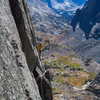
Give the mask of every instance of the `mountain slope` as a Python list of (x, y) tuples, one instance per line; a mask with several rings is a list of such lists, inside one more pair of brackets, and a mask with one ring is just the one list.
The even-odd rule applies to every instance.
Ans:
[(64, 30), (65, 29), (68, 22), (68, 19), (67, 18), (63, 18), (61, 15), (57, 14), (50, 9), (45, 3), (39, 0), (32, 0), (28, 1), (30, 0), (26, 1), (28, 2), (28, 7), (29, 7), (32, 20), (32, 22), (34, 26), (34, 28), (37, 33), (36, 35), (40, 34), (40, 35), (44, 34), (55, 33), (61, 33), (63, 29)]
[(90, 57), (96, 60), (100, 61), (100, 57), (97, 55), (100, 55), (100, 50), (99, 52), (100, 46), (100, 42), (99, 37), (100, 39), (100, 1), (98, 0), (88, 0), (82, 9), (79, 10), (79, 8), (76, 12), (75, 15), (72, 20), (71, 25), (73, 26), (73, 30), (75, 30), (75, 28), (77, 25), (78, 22), (79, 24), (80, 29), (83, 30), (81, 31), (80, 32), (78, 28), (77, 27), (75, 34), (79, 33), (78, 34), (77, 37), (78, 37), (82, 34), (82, 31), (84, 32), (85, 38), (90, 40), (84, 41), (82, 43), (82, 37), (80, 37), (79, 41), (81, 41), (77, 44), (76, 49), (77, 53), (81, 56), (85, 56)]
[[(40, 0), (46, 2), (47, 3), (49, 8), (50, 8), (57, 13), (61, 14), (63, 16), (65, 12), (67, 12), (66, 15), (68, 12), (68, 15), (73, 14), (76, 9), (81, 6), (85, 3), (85, 0), (84, 1), (82, 0), (79, 1), (75, 0), (77, 1), (71, 0)], [(72, 13), (71, 14), (71, 12), (72, 12)]]
[(37, 35), (42, 34), (40, 33), (45, 34), (56, 33), (58, 34), (62, 32), (62, 31), (66, 29), (67, 24), (70, 23), (71, 17), (72, 19), (73, 14), (78, 7), (81, 7), (77, 5), (71, 1), (63, 0), (57, 0), (59, 1), (53, 0), (27, 0), (28, 6), (29, 7), (32, 20), (32, 22), (34, 26), (35, 30), (37, 33)]

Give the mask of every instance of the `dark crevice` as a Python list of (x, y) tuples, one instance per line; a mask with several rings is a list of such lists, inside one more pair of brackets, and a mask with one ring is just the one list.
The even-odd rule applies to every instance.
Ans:
[(23, 14), (20, 7), (18, 6), (20, 5), (18, 1), (19, 0), (9, 0), (10, 5), (12, 14), (14, 18), (16, 24), (19, 34), (22, 44), (22, 50), (25, 54), (28, 66), (31, 71), (35, 68), (36, 64), (36, 58), (31, 45), (30, 42), (29, 37), (28, 37), (26, 32), (25, 29), (26, 31), (25, 26), (24, 19), (22, 14)]
[(32, 40), (33, 45), (35, 46), (36, 44), (35, 36), (34, 29), (32, 25), (32, 22), (29, 20), (31, 20), (27, 13), (29, 12), (27, 8), (26, 10), (26, 6), (27, 6), (24, 0), (23, 2), (22, 0), (24, 8), (26, 14), (27, 20), (28, 18), (28, 22), (30, 29), (31, 33), (31, 37), (33, 37)]

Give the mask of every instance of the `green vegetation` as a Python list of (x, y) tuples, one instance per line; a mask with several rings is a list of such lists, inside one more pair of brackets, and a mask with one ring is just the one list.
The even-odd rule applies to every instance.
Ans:
[(69, 56), (69, 57), (74, 58), (76, 58), (76, 56), (72, 54), (70, 55)]
[(55, 80), (58, 84), (62, 85), (62, 82), (60, 78), (58, 78)]
[[(67, 56), (69, 55), (61, 56), (57, 55), (55, 59), (51, 61), (49, 60), (48, 62), (47, 60), (43, 61), (43, 62), (46, 67), (47, 68), (51, 68), (51, 69), (53, 72), (55, 76), (53, 77), (53, 81), (59, 84), (60, 85), (67, 86), (65, 85), (77, 86), (75, 87), (80, 86), (81, 86), (85, 84), (89, 81), (94, 79), (95, 74), (91, 72), (86, 72), (88, 71), (83, 70), (83, 67), (82, 69), (76, 58), (74, 55), (71, 55)], [(66, 77), (65, 75), (64, 77), (64, 72), (65, 74), (66, 75), (66, 72), (67, 70), (68, 72)], [(65, 71), (65, 69), (64, 68), (66, 67), (67, 65), (67, 67), (66, 71)], [(55, 57), (54, 54), (53, 57)]]
[(57, 89), (56, 87), (52, 87), (53, 94), (54, 93), (55, 93)]
[(50, 64), (50, 66), (55, 67), (59, 67), (58, 63), (55, 61), (51, 61)]
[(80, 70), (83, 68), (80, 68), (80, 64), (76, 63), (72, 63), (68, 65), (71, 67), (69, 68)]
[(48, 65), (50, 63), (46, 60), (44, 61), (43, 62), (44, 65)]
[(94, 79), (95, 75), (95, 73), (91, 72), (86, 72), (89, 74), (89, 78), (92, 79)]
[(72, 58), (76, 59), (75, 58), (74, 55), (70, 55), (72, 56), (59, 56), (56, 60), (48, 62), (49, 61), (43, 61), (44, 65), (48, 66), (46, 65), (53, 67), (59, 67), (62, 71), (65, 66), (70, 66), (68, 67), (72, 70), (83, 70), (80, 66), (80, 64), (76, 61), (78, 60), (73, 60)]

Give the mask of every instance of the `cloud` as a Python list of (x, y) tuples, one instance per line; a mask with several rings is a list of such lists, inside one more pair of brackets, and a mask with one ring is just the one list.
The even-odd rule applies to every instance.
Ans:
[(65, 7), (64, 3), (59, 3), (55, 0), (51, 0), (52, 7), (55, 9), (64, 9), (65, 8), (64, 5)]
[(83, 6), (81, 5), (79, 6), (71, 0), (64, 0), (64, 2), (60, 3), (56, 1), (58, 0), (51, 0), (52, 7), (57, 10), (62, 10), (71, 11), (75, 12), (77, 8), (81, 8)]
[(75, 3), (72, 2), (72, 0), (64, 0), (64, 2), (63, 3), (59, 3), (55, 0), (51, 0), (52, 7), (55, 9), (61, 9), (70, 8), (76, 5), (75, 4)]

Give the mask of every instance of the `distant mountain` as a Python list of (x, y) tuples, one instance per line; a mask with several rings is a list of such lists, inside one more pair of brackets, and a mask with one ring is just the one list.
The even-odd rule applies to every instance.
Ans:
[(77, 8), (82, 6), (82, 1), (79, 6), (77, 3), (78, 2), (74, 2), (70, 0), (26, 0), (29, 8), (32, 20), (32, 22), (34, 26), (35, 30), (37, 33), (37, 35), (42, 33), (43, 34), (55, 33), (60, 34), (62, 31), (66, 29), (67, 24), (70, 23), (70, 19), (71, 20), (73, 15)]
[(49, 9), (50, 8), (55, 12), (59, 14), (64, 15), (64, 13), (69, 15), (73, 15), (73, 14), (76, 10), (77, 8), (82, 6), (85, 2), (87, 0), (40, 0), (48, 4)]
[(32, 24), (34, 25), (34, 28), (37, 34), (36, 35), (44, 34), (55, 33), (59, 34), (60, 33), (65, 29), (66, 29), (66, 26), (68, 22), (69, 24), (70, 17), (60, 16), (62, 15), (58, 14), (55, 12), (50, 8), (49, 8), (47, 3), (45, 2), (40, 1), (42, 0), (27, 0), (27, 2), (30, 12), (32, 20)]

